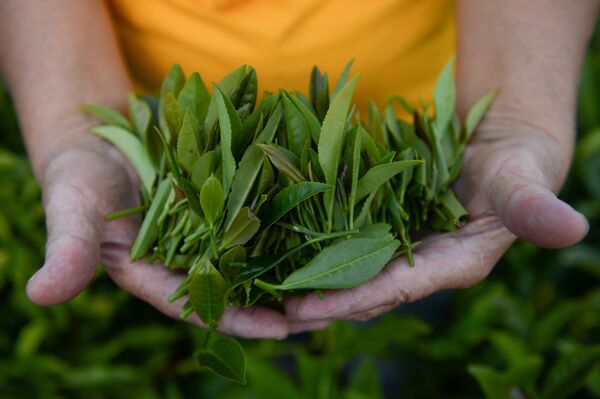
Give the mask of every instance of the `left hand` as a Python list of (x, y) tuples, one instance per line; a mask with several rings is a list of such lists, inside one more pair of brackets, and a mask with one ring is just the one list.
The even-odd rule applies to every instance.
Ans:
[(523, 119), (502, 116), (501, 112), (489, 113), (479, 128), (471, 144), (466, 147), (464, 170), (455, 186), (457, 194), (469, 212), (467, 225), (454, 232), (428, 236), (415, 251), (415, 267), (409, 267), (404, 257), (394, 260), (375, 278), (366, 284), (346, 290), (331, 290), (324, 293), (324, 299), (319, 299), (315, 293), (303, 298), (290, 298), (287, 302), (288, 319), (295, 321), (346, 319), (365, 320), (375, 317), (400, 305), (420, 299), (440, 290), (469, 287), (484, 279), (517, 237), (546, 248), (559, 248), (572, 245), (584, 237), (588, 229), (586, 218), (556, 196), (568, 170), (573, 145)]

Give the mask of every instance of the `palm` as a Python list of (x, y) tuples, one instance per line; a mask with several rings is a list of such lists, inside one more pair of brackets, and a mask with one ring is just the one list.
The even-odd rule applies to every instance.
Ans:
[(410, 268), (404, 258), (393, 261), (374, 280), (353, 289), (326, 292), (324, 300), (313, 294), (303, 299), (295, 298), (287, 300), (288, 316), (291, 320), (368, 319), (385, 312), (401, 304), (422, 298), (438, 290), (468, 287), (485, 278), (499, 259), (518, 236), (542, 246), (555, 247), (570, 245), (583, 237), (587, 226), (584, 218), (554, 196), (550, 190), (558, 190), (568, 167), (568, 157), (560, 154), (569, 153), (568, 149), (562, 148), (547, 134), (532, 126), (488, 117), (467, 149), (463, 173), (454, 187), (469, 212), (468, 224), (455, 232), (432, 235), (426, 238), (415, 252), (415, 268)]

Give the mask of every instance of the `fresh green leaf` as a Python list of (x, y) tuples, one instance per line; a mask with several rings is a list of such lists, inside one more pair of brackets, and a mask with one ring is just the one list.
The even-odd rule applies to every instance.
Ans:
[(117, 126), (98, 126), (91, 129), (93, 133), (107, 140), (117, 147), (126, 157), (135, 169), (146, 192), (150, 193), (155, 179), (156, 175), (153, 165), (143, 144), (140, 140), (129, 131)]
[(192, 110), (193, 114), (196, 117), (197, 121), (204, 121), (210, 101), (210, 95), (200, 75), (197, 72), (193, 72), (179, 93), (178, 100), (181, 112), (184, 114), (189, 106)]
[(185, 112), (181, 129), (178, 134), (177, 151), (177, 159), (179, 164), (186, 172), (191, 172), (195, 163), (199, 158), (200, 151), (197, 132), (198, 126), (198, 122), (191, 107)]
[(211, 174), (213, 174), (215, 169), (215, 162), (216, 155), (214, 151), (209, 151), (205, 153), (195, 162), (191, 172), (191, 177), (192, 183), (198, 187), (201, 187)]
[(176, 97), (178, 96), (185, 83), (185, 76), (183, 70), (179, 64), (174, 64), (167, 76), (164, 80), (161, 87), (161, 91), (160, 95), (161, 99), (165, 97), (167, 93), (169, 93)]
[(143, 143), (148, 141), (148, 134), (150, 125), (152, 121), (152, 113), (149, 106), (145, 101), (141, 100), (133, 93), (128, 93), (128, 99), (129, 113), (138, 136), (142, 139)]
[(478, 100), (473, 107), (469, 111), (465, 123), (465, 134), (462, 142), (467, 142), (472, 135), (492, 103), (499, 91), (495, 90), (487, 94)]
[(225, 309), (228, 289), (228, 285), (218, 270), (216, 270), (210, 261), (206, 260), (204, 265), (202, 265), (193, 273), (189, 288), (189, 298), (193, 308), (200, 318), (211, 329), (215, 329)]
[(351, 69), (355, 59), (351, 59), (346, 65), (336, 84), (336, 85), (331, 95), (331, 100), (334, 100), (337, 94), (342, 88), (345, 85)]
[(129, 131), (133, 131), (133, 128), (128, 120), (122, 115), (118, 112), (108, 107), (100, 105), (84, 104), (82, 107), (84, 111), (90, 114), (103, 122), (108, 125), (113, 125), (124, 129)]
[(377, 190), (384, 183), (399, 173), (423, 163), (422, 161), (416, 160), (407, 160), (405, 161), (399, 161), (375, 166), (367, 171), (367, 173), (357, 182), (356, 202), (358, 202), (371, 193)]
[[(233, 219), (238, 213), (246, 201), (253, 187), (257, 176), (260, 171), (264, 156), (262, 151), (256, 145), (252, 144), (246, 150), (243, 155), (233, 179), (231, 192), (227, 202), (227, 214), (225, 226), (229, 228)], [(282, 112), (281, 107), (277, 107), (259, 136), (256, 141), (258, 143), (266, 143), (272, 141), (282, 116)]]
[(158, 221), (160, 215), (163, 211), (168, 198), (172, 191), (172, 186), (169, 180), (165, 178), (159, 185), (149, 208), (145, 216), (139, 231), (130, 251), (130, 255), (131, 263), (146, 256), (158, 237), (159, 231)]
[(317, 288), (351, 288), (366, 282), (371, 279), (389, 262), (400, 243), (396, 240), (377, 240), (361, 238), (351, 238), (325, 248), (308, 263), (290, 274), (281, 284), (273, 287), (282, 290)]
[[(337, 181), (339, 165), (344, 138), (346, 120), (352, 97), (359, 75), (355, 75), (349, 82), (345, 84), (336, 97), (332, 102), (323, 122), (318, 145), (318, 157), (320, 164), (325, 176), (325, 183), (335, 186)], [(331, 228), (332, 222), (334, 196), (333, 192), (325, 196), (325, 207), (328, 219), (328, 227)]]
[(224, 191), (226, 198), (229, 193), (235, 172), (236, 166), (232, 151), (232, 144), (235, 136), (239, 135), (241, 128), (241, 123), (232, 105), (219, 88), (213, 84), (213, 93), (216, 98), (221, 137), (221, 153)]
[(434, 91), (435, 115), (435, 122), (437, 127), (440, 131), (444, 131), (453, 118), (456, 101), (456, 89), (453, 77), (454, 58), (452, 58), (446, 65), (438, 78)]
[(224, 194), (223, 187), (217, 178), (212, 174), (201, 187), (200, 196), (200, 202), (204, 215), (211, 226), (213, 225), (222, 214), (224, 206)]

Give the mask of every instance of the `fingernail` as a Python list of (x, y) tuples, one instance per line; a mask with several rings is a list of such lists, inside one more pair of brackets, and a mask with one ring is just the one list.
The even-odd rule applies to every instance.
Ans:
[(37, 270), (29, 279), (26, 284), (27, 285), (29, 285), (36, 277), (38, 275), (42, 269), (43, 268), (41, 268)]

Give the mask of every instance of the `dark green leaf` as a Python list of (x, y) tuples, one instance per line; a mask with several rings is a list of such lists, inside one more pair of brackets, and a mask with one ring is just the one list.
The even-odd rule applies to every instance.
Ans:
[(200, 318), (208, 327), (212, 329), (216, 328), (218, 322), (225, 309), (228, 286), (226, 282), (218, 270), (217, 271), (207, 259), (204, 264), (197, 269), (192, 276), (189, 288), (189, 298), (193, 308)]
[(261, 144), (256, 144), (268, 157), (271, 162), (279, 171), (287, 176), (295, 182), (302, 182), (306, 180), (296, 164), (292, 159), (285, 151), (282, 147), (277, 147), (273, 145)]
[(281, 191), (270, 201), (268, 205), (261, 213), (261, 217), (262, 223), (261, 230), (265, 230), (296, 206), (311, 197), (319, 193), (328, 191), (333, 189), (332, 185), (314, 182), (302, 182), (286, 187)]
[(288, 148), (298, 156), (302, 154), (303, 149), (307, 140), (311, 140), (311, 138), (308, 123), (304, 118), (301, 112), (296, 107), (289, 97), (289, 95), (284, 92), (282, 96), (286, 125)]
[(260, 221), (252, 212), (249, 207), (243, 207), (239, 212), (232, 222), (230, 226), (225, 233), (222, 243), (222, 248), (225, 249), (235, 246), (244, 244), (250, 240), (257, 232), (260, 226)]
[(594, 346), (575, 351), (576, 352), (570, 354), (564, 355), (554, 364), (547, 377), (544, 385), (543, 396), (546, 399), (560, 399), (570, 397), (582, 387), (593, 368), (600, 363), (600, 346)]
[(197, 354), (197, 358), (200, 365), (210, 370), (216, 374), (228, 380), (244, 385), (246, 384), (246, 364), (245, 355), (242, 346), (235, 340), (231, 338), (225, 338), (219, 337), (219, 339), (207, 348), (199, 350)]

